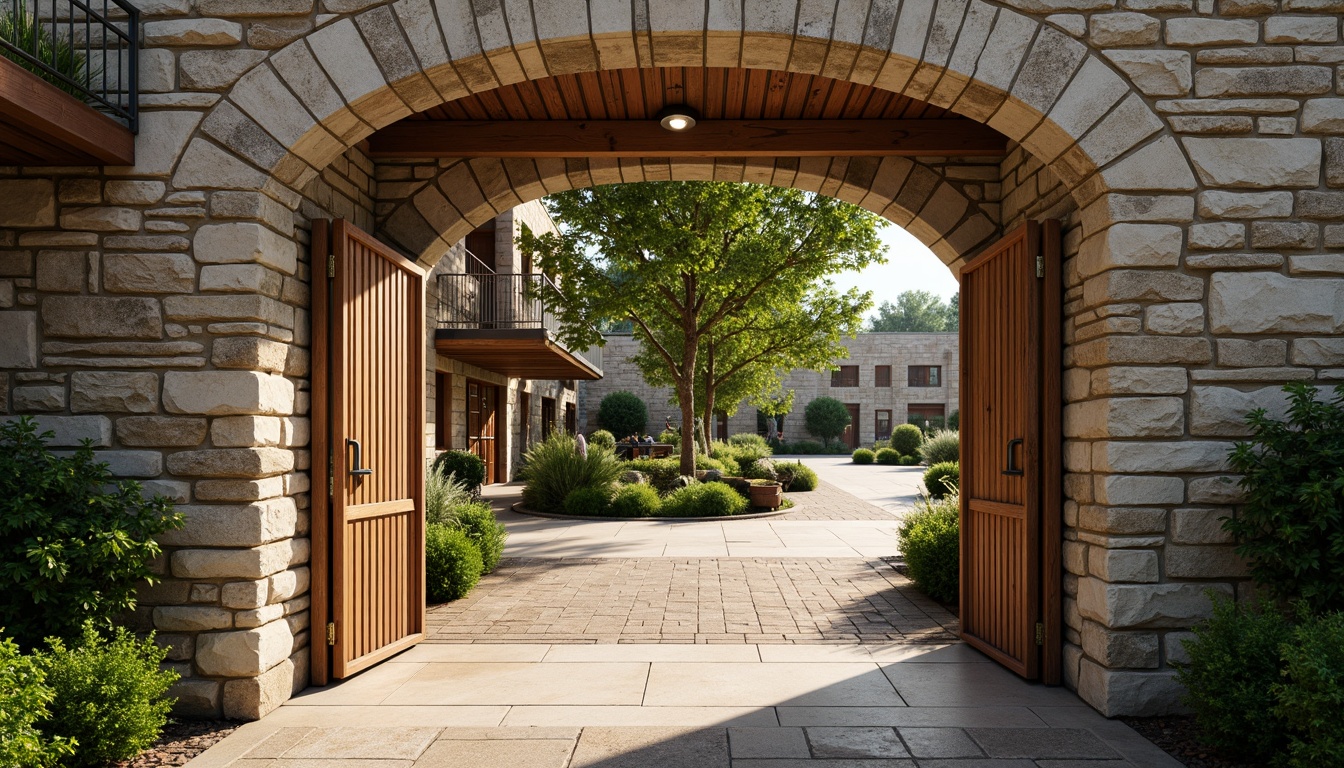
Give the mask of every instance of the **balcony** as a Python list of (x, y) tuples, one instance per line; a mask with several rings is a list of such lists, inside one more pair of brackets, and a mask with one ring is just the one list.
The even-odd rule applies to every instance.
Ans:
[(602, 377), (600, 348), (581, 352), (568, 349), (555, 336), (560, 323), (550, 309), (560, 294), (558, 287), (544, 274), (492, 274), (442, 274), (436, 279), (439, 296), (435, 346), (441, 354), (490, 371), (519, 379), (594, 380)]
[(134, 165), (134, 135), (138, 128), (138, 10), (126, 0), (0, 0), (0, 165), (43, 166)]

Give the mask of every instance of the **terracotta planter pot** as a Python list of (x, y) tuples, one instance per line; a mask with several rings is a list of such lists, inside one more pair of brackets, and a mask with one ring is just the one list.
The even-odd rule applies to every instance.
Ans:
[(777, 483), (765, 485), (752, 485), (749, 492), (750, 506), (776, 509), (782, 504), (783, 496), (782, 484)]

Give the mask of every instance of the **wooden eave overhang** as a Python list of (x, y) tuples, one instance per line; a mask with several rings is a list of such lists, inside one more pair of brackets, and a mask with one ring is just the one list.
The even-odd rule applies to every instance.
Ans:
[(554, 340), (545, 329), (440, 329), (435, 332), (435, 347), (440, 354), (480, 368), (513, 378), (539, 380), (596, 380), (602, 377), (602, 371), (582, 356), (571, 352)]

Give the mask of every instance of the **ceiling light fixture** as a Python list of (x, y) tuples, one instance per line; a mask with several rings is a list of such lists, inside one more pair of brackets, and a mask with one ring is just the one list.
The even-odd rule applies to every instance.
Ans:
[(664, 129), (675, 132), (683, 132), (691, 129), (696, 125), (699, 115), (696, 111), (684, 105), (669, 105), (660, 110), (656, 116)]

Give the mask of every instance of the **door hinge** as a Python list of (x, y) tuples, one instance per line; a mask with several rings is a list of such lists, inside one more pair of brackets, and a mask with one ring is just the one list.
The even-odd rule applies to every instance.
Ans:
[(336, 624), (333, 622), (329, 622), (326, 626), (326, 635), (327, 645), (332, 646), (336, 645)]
[(333, 254), (327, 256), (327, 276), (330, 278), (334, 278), (336, 274), (336, 256)]
[(1037, 255), (1035, 265), (1037, 278), (1044, 278), (1044, 264), (1045, 260), (1043, 255)]
[(1035, 626), (1035, 638), (1037, 646), (1044, 646), (1045, 630), (1043, 623), (1037, 623)]

